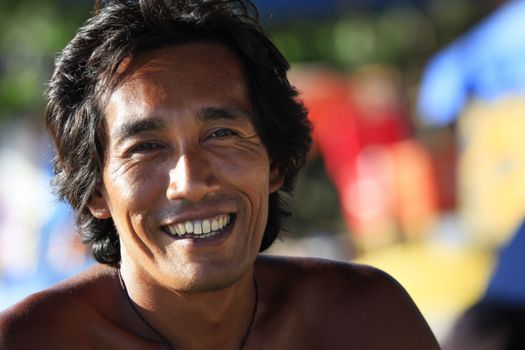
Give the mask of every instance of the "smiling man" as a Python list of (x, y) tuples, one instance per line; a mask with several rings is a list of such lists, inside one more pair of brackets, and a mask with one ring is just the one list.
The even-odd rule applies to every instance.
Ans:
[(110, 2), (82, 27), (58, 59), (48, 92), (47, 126), (56, 148), (55, 177), (56, 192), (76, 209), (80, 232), (100, 264), (70, 280), (32, 296), (0, 314), (0, 349), (9, 349), (275, 349), (438, 349), (431, 331), (406, 292), (388, 275), (370, 267), (308, 259), (290, 259), (259, 255), (275, 240), (286, 212), (281, 193), (290, 192), (310, 145), (310, 128), (305, 111), (285, 76), (289, 65), (260, 28), (252, 5), (244, 1), (145, 1), (124, 0)]

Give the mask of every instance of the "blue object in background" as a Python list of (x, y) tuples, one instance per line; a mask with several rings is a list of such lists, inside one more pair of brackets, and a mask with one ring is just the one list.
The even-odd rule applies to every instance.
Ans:
[(506, 95), (525, 94), (525, 0), (514, 0), (504, 5), (494, 13), (470, 31), (433, 57), (428, 64), (423, 76), (418, 104), (418, 108), (420, 115), (427, 124), (433, 126), (442, 126), (452, 122), (457, 118), (468, 99), (473, 98), (490, 101)]
[(334, 0), (253, 0), (260, 14), (263, 24), (275, 20), (279, 22), (302, 18), (309, 18), (318, 19), (321, 17), (334, 16), (338, 16), (346, 12), (359, 10), (370, 11), (377, 11), (389, 7), (403, 5), (422, 5), (428, 3), (430, 0)]
[[(89, 250), (72, 250), (74, 240), (79, 240), (75, 229), (73, 212), (69, 205), (61, 201), (56, 201), (53, 206), (52, 214), (43, 224), (37, 235), (38, 239), (37, 262), (35, 271), (22, 275), (17, 275), (10, 273), (0, 274), (0, 311), (10, 306), (31, 294), (51, 286), (80, 272), (94, 263)], [(50, 178), (52, 174), (49, 162), (47, 162), (45, 171)]]
[(70, 236), (76, 235), (74, 228), (73, 215), (69, 206), (63, 202), (58, 202), (50, 219), (43, 227), (40, 233), (40, 237), (38, 247), (38, 262), (36, 271), (33, 274), (25, 276), (18, 276), (15, 280), (6, 276), (0, 276), (0, 311), (5, 308), (19, 301), (23, 298), (33, 293), (37, 292), (72, 276), (84, 270), (95, 262), (88, 254), (82, 254), (74, 259), (67, 259), (72, 257), (73, 252), (58, 252), (59, 256), (62, 260), (59, 267), (51, 263), (49, 256), (56, 253), (52, 250), (58, 245), (65, 244), (67, 240), (74, 239)]
[(516, 304), (525, 305), (525, 219), (509, 242), (500, 252), (498, 262), (491, 278), (485, 294), (484, 299), (493, 300), (502, 300), (512, 304)]

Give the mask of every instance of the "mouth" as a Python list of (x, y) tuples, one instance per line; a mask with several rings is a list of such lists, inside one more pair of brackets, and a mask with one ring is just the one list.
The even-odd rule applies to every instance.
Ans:
[(178, 238), (187, 238), (204, 239), (213, 237), (219, 235), (229, 229), (235, 220), (235, 214), (223, 214), (208, 218), (184, 221), (170, 225), (161, 226), (162, 231), (163, 231), (171, 236)]

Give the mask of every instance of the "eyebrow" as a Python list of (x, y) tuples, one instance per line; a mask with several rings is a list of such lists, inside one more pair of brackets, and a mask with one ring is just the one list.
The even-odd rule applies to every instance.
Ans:
[[(165, 119), (154, 117), (150, 118), (129, 121), (122, 124), (114, 133), (114, 138), (117, 142), (121, 142), (143, 132), (154, 131), (161, 131), (168, 129)], [(244, 119), (248, 121), (251, 121), (250, 113), (241, 108), (233, 107), (207, 107), (198, 112), (197, 119), (202, 122), (217, 120), (240, 120)]]
[(225, 119), (230, 120), (234, 120), (245, 119), (249, 121), (252, 119), (250, 113), (241, 108), (233, 107), (207, 107), (200, 111), (198, 115), (198, 119), (202, 122), (209, 121)]
[(120, 126), (114, 134), (114, 138), (118, 141), (122, 141), (132, 137), (140, 133), (149, 131), (166, 130), (167, 126), (164, 120), (159, 118), (150, 118), (144, 119), (130, 121), (125, 123)]

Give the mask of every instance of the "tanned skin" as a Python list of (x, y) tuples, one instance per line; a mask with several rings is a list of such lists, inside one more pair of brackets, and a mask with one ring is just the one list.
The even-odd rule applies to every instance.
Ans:
[[(384, 273), (374, 268), (320, 260), (261, 256), (256, 260), (255, 271), (260, 295), (257, 315), (245, 349), (383, 349), (402, 350), (439, 349), (435, 339), (417, 308), (400, 285)], [(164, 349), (156, 337), (133, 312), (122, 296), (116, 269), (99, 265), (72, 279), (43, 292), (36, 294), (2, 314), (0, 329), (4, 340), (0, 342), (0, 349), (34, 349), (37, 343), (40, 349)], [(187, 334), (196, 341), (193, 349), (208, 349), (203, 344), (215, 334), (194, 334)], [(228, 324), (217, 319), (215, 324), (210, 326), (222, 330), (228, 328)], [(173, 324), (174, 333), (181, 328)]]
[[(245, 349), (284, 349), (432, 350), (439, 348), (431, 331), (411, 299), (399, 284), (386, 274), (374, 268), (321, 260), (268, 257), (258, 253), (268, 214), (268, 195), (283, 186), (282, 174), (273, 164), (252, 123), (252, 107), (247, 92), (242, 65), (232, 51), (219, 44), (197, 42), (161, 48), (124, 63), (121, 70), (126, 76), (111, 96), (105, 112), (107, 139), (102, 185), (89, 204), (92, 214), (99, 219), (112, 218), (119, 233), (121, 256), (120, 269), (130, 297), (141, 316), (177, 350), (237, 350), (247, 333)], [(166, 349), (158, 337), (134, 311), (123, 293), (116, 267), (98, 265), (72, 279), (30, 297), (0, 314), (0, 349), (142, 349)], [(219, 233), (209, 238), (170, 234), (169, 226), (223, 216), (231, 217), (232, 221)], [(250, 325), (255, 304), (257, 308), (251, 330)]]

